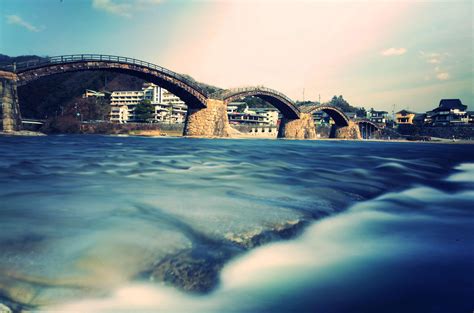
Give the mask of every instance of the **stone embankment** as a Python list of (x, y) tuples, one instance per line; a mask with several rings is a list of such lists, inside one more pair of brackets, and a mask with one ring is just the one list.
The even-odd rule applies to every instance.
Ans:
[(46, 136), (46, 134), (39, 132), (31, 131), (27, 131), (24, 130), (20, 131), (16, 131), (4, 132), (0, 132), (0, 136)]
[(461, 139), (474, 140), (474, 124), (466, 124), (468, 125), (444, 126), (426, 126), (404, 125), (399, 125), (397, 129), (399, 133), (403, 135), (414, 136), (425, 136), (452, 139), (453, 137), (457, 139)]

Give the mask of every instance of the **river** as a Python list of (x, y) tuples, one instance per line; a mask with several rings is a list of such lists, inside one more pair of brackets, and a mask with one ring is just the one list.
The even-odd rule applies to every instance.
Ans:
[(474, 145), (418, 143), (342, 141), (238, 140), (125, 137), (84, 135), (80, 136), (0, 137), (0, 301), (15, 311), (70, 312), (471, 312), (474, 308)]

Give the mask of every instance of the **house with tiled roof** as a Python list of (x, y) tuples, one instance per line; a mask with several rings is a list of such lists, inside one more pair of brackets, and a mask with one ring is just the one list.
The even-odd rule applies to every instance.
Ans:
[(455, 124), (468, 123), (467, 106), (462, 104), (461, 99), (441, 99), (439, 106), (431, 111), (427, 112), (427, 120), (434, 126), (444, 126), (451, 125)]
[(397, 124), (413, 124), (416, 113), (411, 111), (405, 110), (405, 109), (398, 112), (396, 112), (395, 120)]

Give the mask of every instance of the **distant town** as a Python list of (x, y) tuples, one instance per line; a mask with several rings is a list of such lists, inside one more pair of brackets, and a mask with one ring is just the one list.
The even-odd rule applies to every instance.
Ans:
[[(108, 121), (117, 124), (144, 123), (154, 123), (174, 125), (181, 125), (186, 121), (187, 106), (181, 99), (168, 91), (152, 83), (144, 83), (140, 90), (102, 92), (86, 89), (82, 98), (101, 98), (110, 104), (110, 112), (108, 116)], [(361, 108), (355, 112), (344, 112), (348, 117), (354, 120), (366, 120), (376, 125), (381, 129), (394, 129), (405, 135), (437, 135), (429, 133), (420, 133), (419, 129), (436, 129), (436, 127), (449, 128), (460, 126), (466, 126), (470, 128), (474, 125), (474, 111), (468, 111), (466, 106), (458, 99), (441, 99), (438, 105), (428, 112), (415, 112), (405, 109), (395, 112), (380, 111), (372, 109), (368, 110)], [(227, 106), (228, 122), (239, 129), (246, 126), (246, 132), (262, 136), (276, 136), (281, 118), (281, 114), (276, 108), (269, 106), (250, 107), (246, 101), (232, 102)], [(314, 124), (319, 128), (330, 127), (334, 122), (329, 115), (322, 111), (313, 113)], [(454, 132), (450, 137), (465, 137), (462, 133)]]

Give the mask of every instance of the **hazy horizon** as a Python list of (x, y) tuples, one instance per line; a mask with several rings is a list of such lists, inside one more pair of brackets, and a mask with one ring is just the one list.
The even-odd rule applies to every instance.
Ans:
[(317, 101), (320, 95), (322, 101), (328, 101), (335, 95), (342, 95), (352, 105), (389, 111), (405, 109), (423, 112), (437, 107), (441, 98), (458, 98), (472, 110), (474, 97), (473, 78), (473, 3), (469, 1), (444, 2), (440, 1), (269, 1), (265, 0), (233, 1), (99, 0), (83, 1), (59, 0), (19, 1), (5, 0), (0, 3), (0, 53), (12, 56), (35, 54), (40, 56), (82, 53), (98, 53), (127, 56), (155, 63), (174, 71), (190, 75), (199, 81), (224, 88), (252, 85), (262, 85), (279, 90), (295, 100), (307, 100)]

